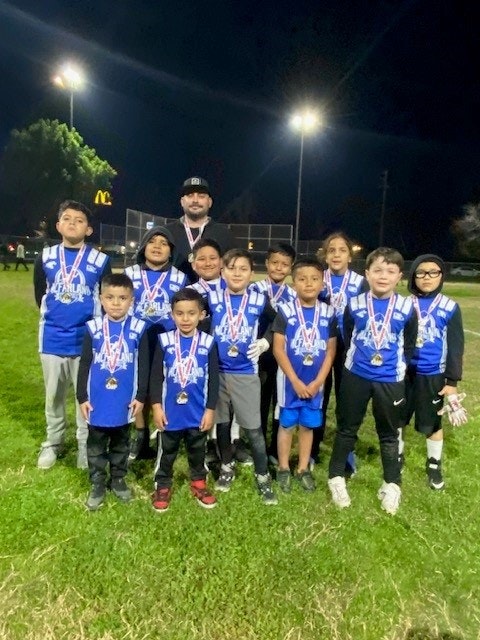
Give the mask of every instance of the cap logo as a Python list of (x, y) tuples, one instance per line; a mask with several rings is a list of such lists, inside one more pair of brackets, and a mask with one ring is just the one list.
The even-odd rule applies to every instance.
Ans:
[(192, 185), (200, 185), (201, 183), (201, 182), (200, 178), (191, 178), (190, 182), (191, 182)]

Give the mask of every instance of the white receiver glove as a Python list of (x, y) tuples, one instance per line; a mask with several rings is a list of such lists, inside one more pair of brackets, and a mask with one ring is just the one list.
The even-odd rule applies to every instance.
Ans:
[(253, 363), (257, 363), (259, 358), (262, 353), (266, 352), (269, 348), (269, 342), (264, 338), (260, 338), (250, 344), (247, 350), (247, 356)]
[(446, 396), (447, 404), (436, 413), (443, 416), (446, 412), (450, 423), (456, 427), (463, 425), (468, 421), (467, 411), (461, 404), (462, 400), (467, 396), (464, 392), (459, 394), (450, 394)]

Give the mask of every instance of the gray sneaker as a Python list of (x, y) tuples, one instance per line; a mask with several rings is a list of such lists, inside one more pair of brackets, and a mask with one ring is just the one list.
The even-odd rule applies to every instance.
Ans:
[(129, 502), (132, 498), (132, 491), (128, 486), (123, 478), (114, 478), (111, 482), (111, 490), (114, 494), (120, 501), (125, 503)]
[(303, 489), (308, 492), (313, 492), (316, 488), (316, 484), (314, 479), (309, 469), (305, 471), (296, 473), (296, 478)]
[(270, 474), (262, 475), (258, 474), (256, 477), (257, 488), (262, 498), (263, 503), (266, 505), (278, 505), (278, 500), (275, 494), (272, 489), (272, 480)]
[(57, 460), (59, 453), (60, 445), (53, 445), (47, 442), (42, 444), (37, 463), (37, 467), (40, 469), (49, 469), (54, 466)]
[(215, 484), (215, 490), (223, 492), (228, 492), (230, 489), (235, 477), (235, 471), (233, 465), (229, 465), (224, 467), (221, 467), (220, 472), (218, 479)]
[(106, 493), (106, 489), (104, 484), (93, 484), (89, 495), (87, 499), (86, 504), (87, 508), (91, 511), (95, 511), (101, 507), (104, 502)]
[(291, 483), (291, 474), (289, 469), (279, 469), (276, 474), (276, 479), (279, 486), (282, 492), (286, 493), (290, 493), (292, 488)]
[(77, 468), (84, 470), (88, 469), (88, 465), (87, 448), (85, 443), (78, 443), (77, 464)]

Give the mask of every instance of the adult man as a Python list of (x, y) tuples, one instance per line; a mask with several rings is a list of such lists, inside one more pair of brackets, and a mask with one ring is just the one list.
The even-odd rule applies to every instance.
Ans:
[(180, 203), (184, 213), (180, 219), (168, 225), (168, 229), (172, 234), (176, 250), (176, 255), (174, 259), (174, 266), (186, 273), (191, 282), (197, 281), (198, 277), (192, 269), (190, 260), (193, 247), (201, 237), (215, 240), (221, 246), (222, 253), (237, 246), (236, 240), (227, 225), (215, 222), (208, 216), (213, 203), (208, 182), (199, 176), (186, 179), (182, 186)]
[(20, 264), (24, 266), (24, 269), (28, 271), (29, 270), (25, 260), (25, 247), (22, 242), (21, 240), (17, 243), (16, 252), (16, 262), (15, 271), (17, 271)]

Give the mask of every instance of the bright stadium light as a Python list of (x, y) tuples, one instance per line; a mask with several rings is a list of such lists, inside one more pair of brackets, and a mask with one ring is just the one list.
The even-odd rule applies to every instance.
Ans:
[(84, 82), (84, 78), (80, 70), (73, 65), (69, 63), (62, 67), (58, 75), (53, 78), (54, 84), (64, 90), (68, 91), (70, 95), (70, 129), (73, 129), (74, 115), (74, 93), (82, 88)]

